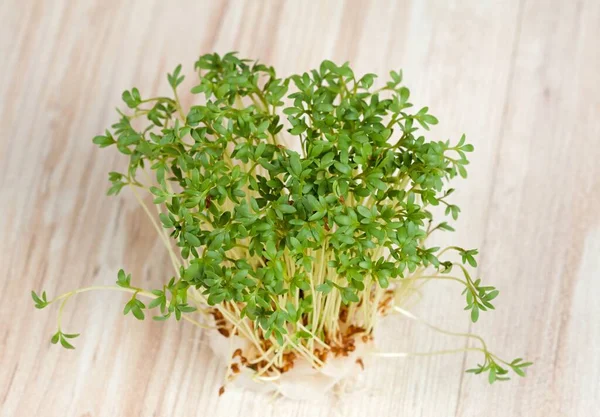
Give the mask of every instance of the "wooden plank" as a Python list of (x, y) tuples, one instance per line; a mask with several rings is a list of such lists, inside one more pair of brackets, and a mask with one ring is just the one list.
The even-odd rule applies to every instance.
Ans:
[(558, 3), (551, 7), (540, 7), (540, 3), (526, 1), (522, 18), (522, 29), (516, 52), (516, 57), (494, 175), (495, 180), (483, 249), (482, 269), (485, 275), (499, 284), (504, 297), (497, 312), (484, 322), (491, 328), (504, 331), (481, 331), (505, 355), (524, 355), (537, 363), (527, 378), (497, 387), (486, 387), (464, 378), (458, 416), (472, 416), (482, 412), (481, 404), (486, 404), (485, 413), (490, 416), (592, 416), (599, 411), (600, 378), (595, 370), (598, 366), (598, 303), (592, 301), (599, 288), (600, 268), (598, 264), (600, 189), (600, 130), (597, 119), (600, 108), (598, 75), (600, 64), (597, 42), (600, 32), (600, 5), (596, 2)]
[[(555, 5), (475, 2), (459, 6), (435, 2), (355, 1), (292, 2), (202, 1), (66, 2), (4, 2), (0, 8), (0, 50), (3, 61), (0, 83), (0, 235), (0, 266), (7, 279), (0, 281), (0, 319), (9, 326), (0, 326), (0, 415), (125, 415), (330, 416), (332, 406), (342, 415), (470, 416), (475, 415), (591, 415), (600, 383), (593, 371), (599, 364), (593, 341), (600, 342), (600, 335), (592, 320), (599, 312), (592, 299), (598, 288), (600, 229), (597, 221), (599, 184), (598, 73), (600, 62), (597, 51), (599, 8), (591, 2)], [(113, 283), (116, 271), (123, 266), (146, 285), (158, 285), (170, 272), (167, 257), (139, 207), (128, 193), (116, 198), (105, 198), (106, 172), (123, 167), (123, 158), (95, 148), (89, 140), (116, 119), (113, 109), (123, 90), (134, 85), (149, 94), (168, 92), (164, 74), (180, 62), (189, 69), (199, 53), (232, 50), (275, 66), (283, 75), (316, 67), (322, 59), (350, 60), (358, 73), (404, 68), (405, 78), (417, 105), (429, 105), (441, 121), (430, 137), (457, 138), (464, 132), (476, 147), (468, 181), (460, 181), (454, 201), (464, 209), (456, 233), (436, 238), (441, 245), (456, 242), (466, 247), (483, 246), (480, 273), (503, 291), (498, 312), (484, 315), (474, 329), (485, 335), (498, 353), (526, 354), (539, 363), (527, 379), (489, 388), (480, 378), (462, 377), (463, 362), (460, 356), (373, 362), (364, 376), (365, 391), (341, 401), (315, 405), (284, 400), (273, 402), (249, 392), (228, 392), (221, 399), (215, 394), (222, 383), (222, 368), (213, 359), (199, 331), (186, 324), (138, 322), (120, 315), (124, 297), (104, 292), (73, 299), (63, 315), (67, 330), (83, 331), (75, 352), (66, 352), (47, 343), (56, 325), (54, 311), (34, 312), (28, 297), (29, 288), (44, 288), (53, 295), (79, 286)], [(428, 320), (454, 331), (470, 328), (458, 287), (429, 285), (416, 311)], [(390, 351), (434, 350), (464, 345), (464, 341), (441, 337), (416, 324), (390, 317), (380, 348)], [(479, 358), (467, 356), (466, 365)]]

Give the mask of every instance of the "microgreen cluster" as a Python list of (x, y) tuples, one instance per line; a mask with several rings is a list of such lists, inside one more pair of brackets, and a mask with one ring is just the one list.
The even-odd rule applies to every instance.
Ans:
[[(272, 341), (274, 356), (289, 350), (301, 351), (310, 358), (316, 347), (341, 343), (349, 326), (370, 336), (377, 316), (387, 312), (385, 305), (399, 302), (401, 293), (417, 280), (450, 279), (461, 283), (472, 320), (477, 322), (480, 312), (489, 310), (499, 291), (471, 277), (466, 267), (476, 267), (476, 250), (452, 246), (445, 249), (427, 246), (426, 239), (435, 231), (453, 231), (446, 221), (434, 222), (433, 208), (444, 205), (446, 214), (456, 220), (461, 209), (448, 200), (454, 190), (447, 183), (457, 175), (466, 177), (467, 153), (474, 151), (463, 135), (458, 142), (426, 140), (422, 133), (438, 122), (426, 106), (415, 111), (400, 72), (390, 72), (390, 80), (376, 90), (374, 73), (357, 77), (347, 63), (339, 66), (328, 60), (311, 72), (280, 79), (273, 68), (230, 55), (204, 54), (195, 64), (196, 80), (191, 92), (199, 96), (188, 110), (183, 108), (177, 90), (184, 79), (179, 65), (167, 78), (173, 92), (172, 97), (146, 97), (135, 88), (122, 94), (127, 110), (119, 111), (120, 120), (92, 141), (101, 147), (114, 147), (130, 161), (125, 171), (109, 173), (109, 196), (131, 187), (169, 250), (175, 273), (162, 289), (149, 291), (131, 286), (131, 276), (120, 270), (116, 285), (132, 294), (123, 311), (143, 320), (146, 309), (157, 309), (156, 319), (179, 318), (196, 310), (188, 301), (190, 294), (199, 305), (219, 311), (238, 333), (266, 351), (261, 341)], [(485, 349), (486, 362), (474, 372), (490, 371), (490, 381), (503, 379), (506, 372)], [(138, 192), (150, 192), (157, 211), (158, 223)], [(53, 339), (70, 348), (67, 339), (75, 336), (58, 332)], [(51, 302), (34, 294), (35, 307), (42, 308)], [(518, 375), (526, 364), (517, 361), (509, 365)], [(137, 298), (141, 295), (152, 299), (148, 306)], [(72, 293), (57, 298), (66, 302)], [(450, 275), (452, 270), (459, 270), (459, 276)]]

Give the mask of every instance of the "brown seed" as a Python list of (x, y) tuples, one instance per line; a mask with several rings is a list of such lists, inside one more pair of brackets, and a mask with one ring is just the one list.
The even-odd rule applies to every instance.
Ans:
[(340, 313), (339, 317), (342, 322), (346, 322), (348, 317), (348, 310), (346, 309), (342, 309), (340, 312)]
[(242, 350), (239, 348), (235, 350), (232, 356), (232, 358), (235, 358), (237, 356), (242, 357)]
[(356, 361), (356, 363), (360, 366), (363, 371), (364, 369), (364, 364), (362, 359), (360, 358), (359, 357)]
[(221, 396), (222, 396), (225, 391), (225, 387), (223, 386), (221, 386), (219, 390), (219, 391), (218, 395)]
[(240, 372), (239, 365), (235, 363), (231, 365), (231, 369), (234, 374), (238, 374)]
[(216, 321), (223, 320), (224, 318), (224, 317), (220, 311), (216, 309), (214, 309), (211, 312), (211, 316), (212, 314)]

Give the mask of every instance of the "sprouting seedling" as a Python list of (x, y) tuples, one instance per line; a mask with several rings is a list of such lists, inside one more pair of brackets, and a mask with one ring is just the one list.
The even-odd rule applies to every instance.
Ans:
[[(119, 270), (116, 286), (82, 288), (48, 301), (45, 293), (32, 295), (38, 309), (61, 300), (58, 329), (52, 340), (72, 349), (68, 340), (78, 335), (62, 333), (60, 319), (65, 302), (75, 294), (100, 289), (114, 289), (132, 294), (123, 311), (142, 321), (150, 308), (157, 312), (154, 319), (182, 318), (205, 328), (210, 320), (190, 318), (193, 311), (212, 316), (223, 335), (235, 334), (248, 340), (259, 359), (252, 369), (259, 375), (277, 375), (287, 370), (284, 358), (291, 351), (317, 368), (323, 365), (327, 352), (347, 352), (350, 337), (359, 333), (368, 341), (378, 316), (399, 307), (416, 281), (452, 280), (461, 284), (472, 322), (478, 321), (480, 313), (491, 309), (499, 290), (472, 278), (468, 268), (477, 268), (476, 249), (428, 247), (427, 238), (436, 231), (454, 231), (446, 221), (436, 222), (430, 208), (443, 205), (446, 214), (456, 221), (461, 209), (448, 200), (454, 190), (447, 183), (456, 176), (466, 177), (467, 153), (474, 151), (463, 135), (457, 143), (427, 140), (422, 133), (438, 122), (426, 106), (414, 112), (401, 72), (390, 72), (390, 80), (380, 89), (373, 89), (376, 74), (357, 77), (347, 63), (340, 66), (325, 60), (317, 70), (280, 79), (273, 68), (230, 55), (205, 54), (194, 64), (198, 79), (191, 91), (203, 98), (186, 110), (179, 100), (178, 89), (184, 80), (180, 65), (167, 77), (173, 95), (147, 98), (135, 87), (121, 95), (128, 109), (119, 110), (119, 120), (92, 142), (101, 147), (114, 147), (130, 160), (123, 172), (109, 172), (109, 195), (117, 195), (125, 188), (131, 190), (149, 218), (169, 253), (174, 274), (162, 288), (148, 291), (132, 285), (131, 276)], [(470, 372), (488, 372), (490, 382), (506, 379), (508, 367), (520, 376), (529, 362), (502, 362), (483, 345), (484, 363)], [(152, 196), (157, 215), (145, 204), (142, 193)]]

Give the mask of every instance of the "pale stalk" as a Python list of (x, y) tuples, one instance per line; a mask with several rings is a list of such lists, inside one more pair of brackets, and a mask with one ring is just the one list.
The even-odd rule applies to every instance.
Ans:
[(150, 219), (154, 227), (162, 241), (169, 253), (170, 259), (176, 275), (179, 275), (179, 267), (180, 265), (168, 241), (164, 236), (159, 226), (156, 222), (145, 203), (142, 200), (137, 192), (133, 186), (131, 188), (136, 199)]
[[(122, 291), (120, 292), (134, 293), (141, 296), (152, 299), (156, 299), (157, 296), (148, 291), (137, 288), (128, 288), (117, 286), (90, 286), (68, 292), (56, 297), (48, 302), (47, 306), (57, 301), (65, 299), (64, 300), (59, 308), (58, 320), (59, 324), (59, 329), (62, 318), (62, 312), (67, 300), (74, 295), (91, 291), (105, 290)], [(182, 313), (181, 318), (199, 327), (206, 329), (213, 329), (213, 327), (206, 325), (204, 325)]]

